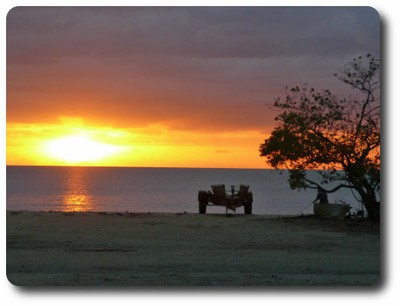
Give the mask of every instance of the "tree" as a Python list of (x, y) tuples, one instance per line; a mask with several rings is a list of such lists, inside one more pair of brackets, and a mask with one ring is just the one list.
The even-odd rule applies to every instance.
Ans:
[[(292, 189), (311, 188), (315, 189), (321, 188), (329, 193), (334, 192), (342, 188), (349, 188), (353, 189), (366, 209), (371, 220), (379, 221), (380, 211), (380, 60), (368, 54), (364, 57), (358, 57), (344, 67), (336, 76), (338, 80), (346, 84), (355, 90), (356, 94), (346, 98), (335, 95), (328, 90), (318, 91), (307, 86), (303, 88), (296, 87), (285, 90), (285, 97), (275, 99), (272, 108), (281, 112), (275, 119), (278, 123), (271, 134), (259, 148), (261, 158), (265, 156), (267, 164), (277, 169), (289, 169), (289, 184)], [(312, 170), (319, 174), (318, 179), (311, 180), (306, 170)], [(327, 183), (335, 186), (328, 190)]]

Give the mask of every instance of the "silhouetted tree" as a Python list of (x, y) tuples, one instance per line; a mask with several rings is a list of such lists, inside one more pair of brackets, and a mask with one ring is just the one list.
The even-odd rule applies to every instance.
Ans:
[[(380, 211), (380, 60), (369, 54), (365, 57), (358, 57), (348, 64), (335, 76), (342, 82), (356, 90), (356, 94), (348, 98), (342, 98), (326, 90), (319, 92), (310, 87), (300, 88), (286, 88), (285, 97), (275, 99), (273, 107), (281, 112), (275, 119), (278, 123), (271, 134), (259, 148), (260, 156), (265, 157), (268, 164), (276, 169), (289, 169), (289, 184), (292, 189), (307, 188), (321, 188), (330, 193), (342, 188), (350, 188), (355, 190), (366, 209), (371, 220), (379, 221)], [(317, 180), (311, 180), (306, 170), (315, 170), (319, 175)], [(327, 189), (327, 183), (336, 183), (333, 188)]]

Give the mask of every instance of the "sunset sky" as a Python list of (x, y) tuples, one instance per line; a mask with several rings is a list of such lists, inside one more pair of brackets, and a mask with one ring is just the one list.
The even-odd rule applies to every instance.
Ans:
[(340, 94), (352, 94), (332, 75), (355, 56), (368, 54), (380, 55), (380, 23), (378, 13), (370, 8), (219, 7), (164, 8), (128, 7), (101, 8), (91, 7), (19, 7), (10, 11), (7, 20), (7, 165), (87, 165), (110, 166), (262, 168), (267, 167), (257, 149), (273, 128), (275, 114), (267, 106), (288, 86), (309, 84), (316, 88), (328, 88)]

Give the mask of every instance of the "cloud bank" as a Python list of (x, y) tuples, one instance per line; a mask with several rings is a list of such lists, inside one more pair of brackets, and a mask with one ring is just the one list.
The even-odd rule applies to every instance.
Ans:
[(116, 126), (135, 127), (161, 123), (176, 129), (203, 130), (263, 130), (272, 125), (273, 116), (265, 104), (272, 102), (284, 87), (307, 83), (322, 87), (344, 90), (332, 76), (340, 67), (357, 55), (371, 53), (379, 56), (380, 44), (380, 21), (377, 12), (370, 8), (334, 7), (191, 7), (116, 7), (112, 8), (80, 7), (16, 7), (7, 16), (7, 121), (12, 122), (51, 122), (61, 116), (75, 116)]

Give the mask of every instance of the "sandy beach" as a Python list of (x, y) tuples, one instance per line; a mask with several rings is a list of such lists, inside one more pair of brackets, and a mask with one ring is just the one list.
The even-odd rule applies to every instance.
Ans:
[(301, 286), (319, 285), (324, 286), (349, 285), (353, 286), (378, 284), (380, 275), (380, 240), (379, 225), (353, 220), (322, 220), (312, 216), (294, 217), (284, 217), (257, 215), (191, 214), (182, 213), (176, 214), (24, 212), (7, 212), (7, 277), (13, 284), (21, 286), (175, 286)]

